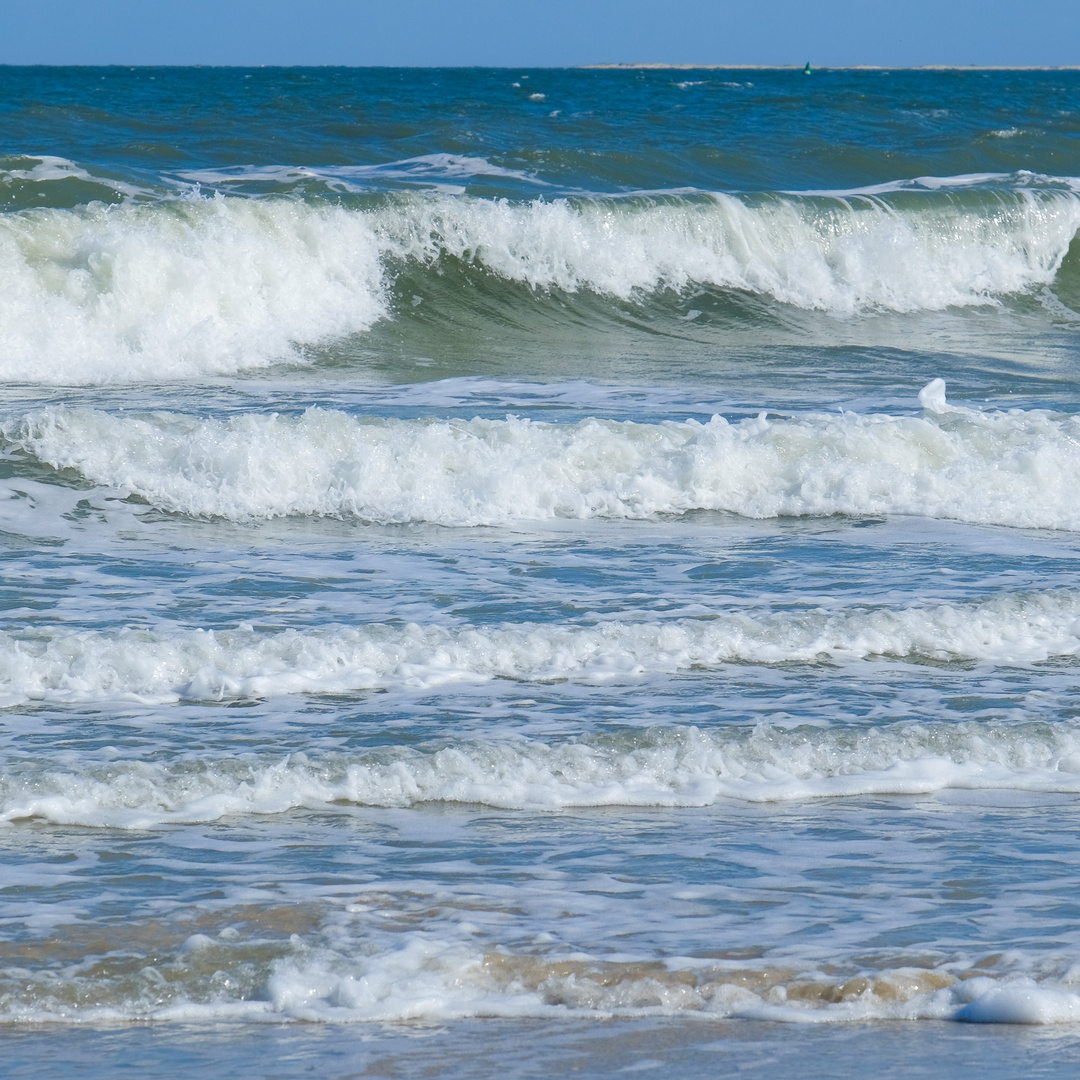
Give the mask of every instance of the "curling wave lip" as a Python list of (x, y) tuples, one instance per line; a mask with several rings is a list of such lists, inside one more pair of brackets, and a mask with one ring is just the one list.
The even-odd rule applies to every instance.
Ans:
[[(880, 312), (909, 313), (1001, 305), (1004, 297), (1024, 296), (1053, 282), (1080, 224), (1080, 197), (1072, 189), (1018, 184), (988, 191), (943, 183), (942, 189), (833, 196), (701, 193), (511, 200), (415, 191), (370, 196), (362, 207), (284, 197), (202, 197), (199, 193), (139, 203), (25, 210), (0, 216), (0, 380), (63, 384), (130, 383), (192, 378), (311, 361), (308, 350), (368, 332), (379, 320), (403, 318), (395, 309), (394, 284), (403, 271), (438, 275), (450, 259), (486, 278), (546, 291), (589, 292), (632, 305), (655, 293), (706, 285), (840, 318)], [(441, 175), (467, 166), (463, 162), (413, 163)]]

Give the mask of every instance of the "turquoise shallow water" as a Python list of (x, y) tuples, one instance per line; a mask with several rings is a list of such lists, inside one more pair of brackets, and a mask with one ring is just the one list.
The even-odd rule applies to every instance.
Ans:
[(12, 1075), (157, 1073), (534, 1075), (740, 1071), (835, 1076), (918, 1072), (1073, 1075), (1080, 1007), (1076, 815), (1080, 790), (1077, 377), (1080, 75), (1067, 72), (472, 71), (4, 68), (0, 74), (0, 1031)]

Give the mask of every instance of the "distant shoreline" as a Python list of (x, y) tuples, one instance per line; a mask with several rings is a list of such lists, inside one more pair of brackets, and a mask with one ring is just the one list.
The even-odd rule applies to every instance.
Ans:
[[(831, 71), (1080, 71), (1080, 65), (1043, 66), (1039, 65), (923, 65), (904, 67), (893, 67), (878, 65), (823, 65), (816, 67), (811, 64), (812, 71)], [(787, 70), (804, 70), (804, 64), (772, 65), (734, 64), (704, 64), (636, 62), (632, 63), (598, 63), (579, 66), (579, 70)]]

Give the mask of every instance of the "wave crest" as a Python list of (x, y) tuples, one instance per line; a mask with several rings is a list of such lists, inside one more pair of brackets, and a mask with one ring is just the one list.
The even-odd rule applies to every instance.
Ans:
[(501, 278), (570, 292), (586, 289), (620, 298), (696, 284), (757, 293), (787, 304), (843, 315), (874, 309), (905, 312), (994, 303), (996, 298), (1051, 281), (1080, 225), (1080, 197), (1072, 191), (1021, 188), (991, 192), (952, 190), (823, 196), (795, 195), (664, 195), (519, 203), (438, 197), (411, 201), (407, 212), (380, 213), (377, 230), (390, 241), (394, 254), (430, 263), (444, 254), (478, 263)]
[(192, 197), (21, 211), (0, 215), (0, 380), (69, 383), (144, 381), (205, 376), (303, 359), (303, 349), (364, 332), (392, 312), (392, 282), (400, 266), (436, 275), (446, 259), (458, 260), (492, 277), (544, 290), (589, 291), (632, 304), (659, 290), (706, 286), (755, 294), (767, 300), (842, 316), (877, 310), (907, 312), (989, 304), (1052, 282), (1080, 225), (1080, 196), (1066, 188), (1012, 186), (997, 190), (950, 188), (839, 195), (640, 194), (624, 197), (507, 201), (438, 193), (350, 196), (352, 203), (279, 198)]
[(77, 383), (153, 381), (218, 374), (300, 358), (296, 346), (366, 330), (387, 311), (379, 249), (365, 217), (334, 206), (313, 207), (284, 201), (218, 199), (113, 206), (98, 203), (76, 210), (40, 210), (0, 216), (0, 379), (11, 381)]
[(120, 759), (73, 768), (49, 761), (18, 761), (0, 781), (0, 822), (39, 819), (57, 824), (141, 829), (164, 823), (212, 821), (230, 815), (279, 813), (340, 803), (380, 807), (407, 807), (437, 802), (486, 805), (507, 809), (535, 810), (611, 806), (703, 807), (724, 799), (761, 803), (892, 794), (928, 794), (954, 788), (1080, 793), (1080, 733), (1074, 723), (969, 722), (894, 725), (861, 730), (847, 728), (783, 730), (764, 725), (748, 731), (674, 726), (559, 743), (525, 739), (509, 743), (464, 741), (440, 748), (381, 747), (354, 753), (292, 754), (283, 759), (264, 754), (186, 759), (172, 763)]
[(299, 416), (247, 414), (220, 421), (180, 414), (116, 415), (89, 409), (50, 408), (0, 428), (8, 442), (55, 468), (73, 468), (96, 484), (139, 495), (161, 510), (241, 521), (291, 515), (349, 516), (380, 523), (419, 521), (464, 526), (557, 518), (640, 518), (698, 510), (727, 511), (754, 518), (838, 514), (910, 514), (1016, 527), (1080, 529), (1080, 508), (1071, 496), (1080, 483), (1080, 419), (1042, 411), (980, 411), (948, 405), (940, 379), (922, 391), (923, 416), (809, 414), (784, 418), (643, 423), (590, 419), (568, 425), (524, 420), (398, 420), (355, 417), (314, 407)]
[(389, 626), (383, 625), (269, 633), (252, 631), (115, 631), (45, 630), (0, 633), (0, 705), (35, 700), (63, 702), (122, 698), (161, 703), (179, 700), (213, 701), (287, 694), (348, 692), (381, 687), (416, 688), (499, 678), (528, 681), (597, 680), (722, 667), (726, 663), (842, 662), (875, 657), (969, 660), (1009, 664), (1036, 662), (1080, 653), (1080, 597), (1072, 592), (1006, 595), (979, 603), (924, 605), (895, 609), (857, 608), (843, 611), (729, 612), (710, 617), (631, 622), (614, 620), (591, 625), (510, 624), (496, 627)]

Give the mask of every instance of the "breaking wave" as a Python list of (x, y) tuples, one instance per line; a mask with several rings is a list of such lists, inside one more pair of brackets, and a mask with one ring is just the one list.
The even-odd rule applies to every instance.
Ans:
[(827, 611), (722, 613), (712, 617), (633, 622), (613, 620), (585, 626), (534, 623), (472, 628), (410, 625), (399, 627), (381, 625), (267, 633), (253, 630), (185, 631), (39, 629), (0, 633), (0, 706), (35, 700), (65, 702), (122, 699), (159, 703), (271, 697), (291, 693), (336, 693), (391, 687), (420, 689), (456, 682), (480, 682), (498, 678), (528, 681), (597, 680), (722, 667), (729, 663), (841, 662), (880, 657), (1021, 664), (1080, 654), (1080, 595), (1064, 592), (1006, 595), (983, 602)]
[(0, 1022), (197, 1021), (432, 1022), (468, 1017), (592, 1018), (675, 1015), (807, 1023), (922, 1019), (1025, 1024), (1076, 1023), (1080, 1016), (1075, 970), (1042, 980), (956, 962), (931, 967), (898, 965), (842, 972), (834, 963), (826, 971), (800, 965), (766, 967), (714, 960), (690, 964), (657, 960), (605, 960), (584, 954), (538, 955), (467, 944), (451, 933), (404, 933), (396, 946), (377, 951), (336, 940), (333, 945), (311, 945), (296, 935), (284, 942), (263, 936), (245, 937), (231, 925), (216, 936), (195, 932), (180, 942), (161, 942), (150, 958), (143, 940), (121, 953), (65, 964), (61, 973), (12, 967), (0, 973)]
[(549, 811), (572, 807), (637, 806), (680, 807), (707, 806), (724, 799), (752, 802), (783, 802), (868, 795), (927, 794), (950, 789), (984, 789), (1080, 794), (1080, 730), (1075, 723), (965, 721), (917, 724), (899, 723), (868, 728), (718, 729), (672, 726), (558, 742), (534, 740), (468, 741), (427, 748), (385, 746), (351, 753), (206, 755), (166, 762), (122, 758), (74, 765), (29, 758), (12, 763), (0, 779), (0, 822), (31, 820), (90, 827), (142, 829), (168, 823), (205, 822), (236, 815), (273, 814), (345, 804), (379, 807), (409, 807), (432, 803), (479, 804), (513, 810)]
[[(369, 194), (308, 201), (299, 198), (187, 197), (20, 210), (0, 215), (0, 380), (55, 383), (138, 382), (203, 376), (305, 360), (311, 348), (368, 331), (379, 319), (408, 317), (394, 310), (393, 281), (402, 266), (437, 275), (449, 259), (473, 270), (472, 285), (483, 291), (494, 280), (541, 290), (588, 291), (630, 303), (662, 290), (702, 285), (754, 294), (775, 302), (842, 316), (877, 310), (904, 312), (990, 304), (1053, 282), (1080, 224), (1080, 197), (1066, 186), (1013, 185), (990, 191), (942, 183), (938, 190), (898, 188), (867, 193), (734, 195), (694, 193), (513, 201), (440, 193)], [(58, 159), (34, 158), (5, 173), (9, 182), (90, 183), (77, 168)]]
[(752, 518), (840, 514), (906, 514), (1027, 528), (1080, 529), (1080, 509), (1072, 495), (1080, 485), (1080, 418), (1038, 410), (981, 411), (949, 406), (940, 379), (921, 392), (922, 416), (810, 414), (773, 418), (646, 423), (593, 419), (563, 424), (522, 420), (400, 420), (358, 417), (315, 407), (298, 416), (247, 414), (221, 420), (169, 413), (113, 414), (91, 409), (49, 408), (7, 423), (0, 431), (10, 444), (55, 468), (73, 469), (94, 483), (140, 497), (163, 511), (241, 521), (292, 515), (341, 516), (382, 523), (426, 522), (463, 527), (555, 518), (640, 518), (698, 510), (728, 511)]

